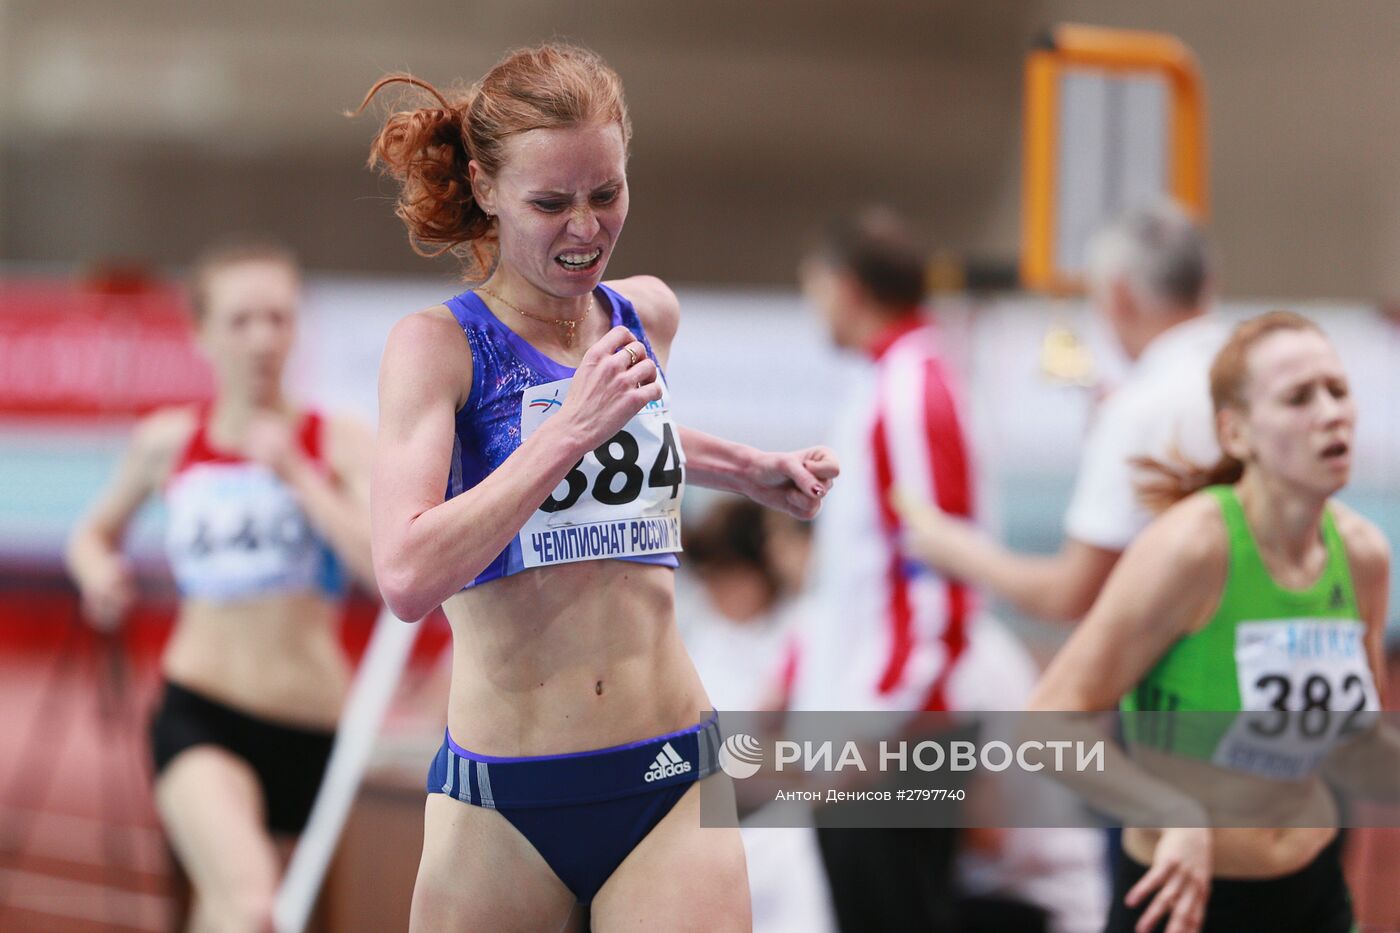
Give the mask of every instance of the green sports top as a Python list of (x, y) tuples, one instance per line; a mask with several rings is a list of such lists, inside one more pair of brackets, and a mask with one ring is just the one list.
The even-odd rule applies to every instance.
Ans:
[[(1262, 762), (1270, 776), (1298, 776), (1288, 764), (1269, 759), (1283, 751), (1278, 742), (1258, 744), (1262, 738), (1280, 739), (1301, 732), (1335, 733), (1342, 717), (1328, 717), (1328, 713), (1379, 709), (1379, 701), (1366, 652), (1365, 625), (1360, 618), (1346, 550), (1330, 510), (1323, 513), (1322, 532), (1328, 556), (1324, 570), (1313, 584), (1298, 591), (1277, 584), (1262, 559), (1234, 486), (1220, 485), (1205, 489), (1219, 504), (1228, 535), (1229, 571), (1217, 609), (1204, 627), (1177, 640), (1120, 703), (1124, 713), (1165, 713), (1169, 716), (1126, 716), (1125, 732), (1130, 739), (1235, 768), (1243, 761)], [(1178, 716), (1172, 713), (1268, 713), (1278, 717)]]

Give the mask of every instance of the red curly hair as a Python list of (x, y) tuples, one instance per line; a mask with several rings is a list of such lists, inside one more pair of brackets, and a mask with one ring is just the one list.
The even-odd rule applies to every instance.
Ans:
[(468, 280), (485, 279), (498, 257), (494, 221), (474, 200), (467, 167), (473, 159), (488, 174), (499, 172), (504, 160), (504, 143), (511, 136), (534, 129), (568, 127), (598, 122), (619, 124), (625, 147), (631, 139), (631, 127), (619, 77), (597, 54), (576, 46), (552, 43), (509, 53), (473, 86), (444, 93), (433, 85), (403, 73), (386, 75), (369, 90), (355, 114), (361, 113), (384, 87), (401, 83), (417, 91), (424, 106), (391, 112), (372, 144), (368, 163), (400, 183), (395, 213), (407, 226), (411, 247), (422, 256), (435, 257), (449, 251), (461, 260)]

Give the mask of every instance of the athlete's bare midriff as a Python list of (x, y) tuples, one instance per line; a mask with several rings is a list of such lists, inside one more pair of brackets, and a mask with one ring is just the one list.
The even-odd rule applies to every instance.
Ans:
[[(1216, 828), (1212, 830), (1212, 872), (1218, 878), (1253, 879), (1275, 878), (1295, 872), (1310, 863), (1335, 836), (1339, 814), (1330, 792), (1320, 778), (1287, 783), (1228, 771), (1208, 764), (1139, 747), (1134, 753), (1157, 775), (1188, 791), (1206, 810)], [(1128, 828), (1124, 830), (1123, 843), (1126, 853), (1141, 864), (1151, 864), (1161, 832), (1155, 829)]]
[[(1288, 828), (1236, 828), (1212, 830), (1212, 875), (1221, 879), (1258, 880), (1277, 878), (1296, 872), (1311, 863), (1336, 835), (1336, 828), (1310, 827)], [(1123, 845), (1128, 855), (1141, 864), (1151, 864), (1161, 830), (1129, 828), (1124, 830)]]
[(180, 607), (175, 629), (162, 659), (162, 671), (168, 679), (246, 713), (290, 725), (312, 728), (333, 728), (337, 722), (350, 679), (350, 669), (336, 634), (339, 612), (338, 604), (315, 594), (275, 595), (225, 604), (186, 599)]
[(710, 703), (680, 639), (675, 622), (673, 569), (621, 560), (594, 560), (529, 570), (456, 594), (443, 606), (453, 628), (453, 671), (448, 723), (453, 740), (471, 752), (508, 757), (567, 753), (612, 746), (682, 729), (699, 721)]

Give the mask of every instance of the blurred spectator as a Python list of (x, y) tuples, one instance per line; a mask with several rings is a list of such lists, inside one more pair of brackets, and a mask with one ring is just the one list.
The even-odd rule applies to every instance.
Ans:
[[(843, 464), (843, 482), (818, 519), (812, 608), (800, 633), (791, 708), (798, 710), (853, 710), (895, 712), (1020, 709), (1035, 679), (1035, 670), (1021, 645), (990, 619), (979, 618), (969, 588), (914, 561), (898, 501), (916, 502), (918, 510), (970, 519), (974, 508), (973, 477), (960, 400), (939, 347), (937, 327), (923, 316), (925, 252), (905, 224), (888, 209), (868, 209), (837, 221), (809, 253), (800, 268), (801, 285), (836, 346), (868, 358), (867, 372), (837, 416), (832, 446)], [(997, 832), (935, 828), (870, 829), (828, 828), (817, 832), (842, 930), (939, 929), (1009, 933), (1092, 929), (1103, 917), (1101, 845), (1093, 831)], [(1075, 884), (1068, 896), (1052, 896), (1067, 883)]]
[(800, 584), (809, 545), (809, 524), (768, 511), (748, 500), (722, 499), (685, 532), (686, 565), (703, 593), (688, 593), (687, 610), (679, 619), (682, 635), (711, 698), (718, 709), (747, 710), (766, 707), (770, 688), (783, 657), (789, 625), (793, 617), (791, 599)]
[(1140, 499), (1134, 463), (1147, 457), (1160, 462), (1214, 463), (1219, 455), (1208, 389), (1209, 364), (1228, 334), (1224, 325), (1206, 312), (1211, 281), (1205, 236), (1180, 209), (1167, 203), (1130, 212), (1100, 231), (1090, 243), (1088, 263), (1091, 300), (1134, 365), (1126, 381), (1100, 406), (1085, 442), (1074, 494), (1065, 518), (1065, 541), (1053, 556), (1014, 553), (945, 508), (912, 511), (911, 546), (917, 557), (943, 573), (998, 596), (1030, 616), (1055, 621), (1075, 621), (1086, 613), (1121, 553), (1150, 520), (1151, 512)]

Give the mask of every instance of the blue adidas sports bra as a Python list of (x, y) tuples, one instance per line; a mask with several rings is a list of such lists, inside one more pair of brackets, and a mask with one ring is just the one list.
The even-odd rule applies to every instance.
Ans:
[[(509, 544), (465, 589), (536, 567), (594, 559), (618, 559), (676, 568), (680, 541), (680, 507), (684, 486), (684, 456), (677, 428), (671, 416), (669, 391), (662, 373), (662, 399), (649, 403), (613, 436), (580, 459)], [(472, 386), (466, 404), (458, 411), (446, 496), (447, 500), (472, 488), (503, 463), (535, 429), (562, 407), (575, 370), (552, 360), (497, 319), (474, 292), (468, 291), (445, 302), (466, 335), (473, 360)], [(632, 303), (602, 284), (596, 294), (611, 311), (611, 323), (630, 329), (661, 369)]]

